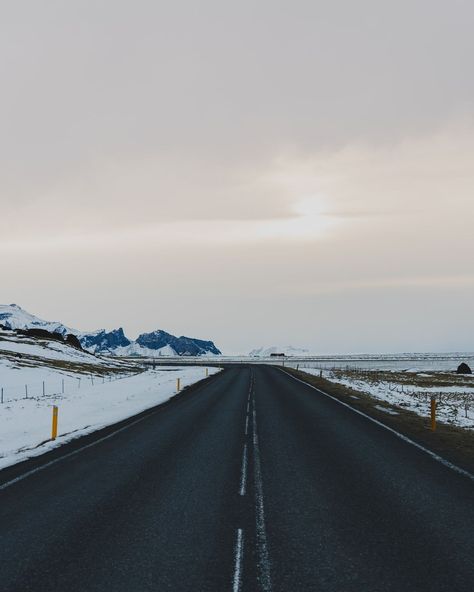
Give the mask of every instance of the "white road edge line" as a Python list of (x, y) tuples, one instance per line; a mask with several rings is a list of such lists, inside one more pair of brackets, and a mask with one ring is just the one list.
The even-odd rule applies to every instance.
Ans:
[(474, 481), (474, 475), (466, 470), (461, 468), (440, 456), (427, 448), (376, 419), (371, 417), (363, 412), (354, 408), (348, 404), (342, 401), (320, 389), (290, 374), (284, 370), (279, 368), (283, 373), (295, 380), (309, 387), (363, 417), (390, 432), (403, 441), (413, 446), (428, 455), (441, 464), (461, 475), (473, 481)]
[(244, 433), (246, 437), (248, 435), (248, 431), (249, 417), (247, 413), (245, 425), (245, 429)]
[(253, 398), (253, 430), (254, 464), (254, 473), (256, 504), (256, 524), (258, 563), (258, 578), (261, 585), (262, 592), (271, 592), (272, 588), (270, 573), (270, 564), (268, 551), (265, 521), (263, 497), (263, 490), (260, 455), (257, 430), (255, 401)]
[(247, 444), (245, 444), (244, 447), (243, 451), (242, 460), (241, 477), (239, 495), (244, 496), (246, 492), (247, 470)]
[(125, 430), (141, 422), (155, 414), (157, 410), (124, 426), (99, 439), (84, 446), (35, 468), (15, 478), (0, 485), (0, 491), (4, 490), (12, 485), (21, 481), (33, 475), (62, 461), (72, 457), (86, 450), (111, 438)]
[(233, 580), (233, 586), (232, 588), (233, 592), (239, 592), (241, 588), (242, 574), (242, 565), (243, 557), (244, 543), (243, 530), (239, 528), (237, 531), (237, 537), (234, 554), (235, 554), (235, 558)]
[[(86, 450), (111, 438), (125, 430), (145, 420), (159, 412), (161, 409), (162, 404), (158, 404), (157, 409), (134, 421), (129, 423), (105, 436), (96, 440), (73, 451), (57, 458), (22, 474), (15, 478), (0, 484), (0, 491), (4, 490), (13, 485), (33, 475), (58, 463), (74, 456)], [(197, 390), (206, 385), (202, 384)], [(53, 449), (58, 451), (60, 447)], [(199, 383), (193, 383), (196, 385)]]

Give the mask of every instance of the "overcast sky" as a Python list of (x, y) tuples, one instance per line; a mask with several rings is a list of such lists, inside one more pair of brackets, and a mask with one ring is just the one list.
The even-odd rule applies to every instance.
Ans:
[(0, 24), (0, 220), (0, 303), (15, 302), (39, 316), (84, 330), (122, 326), (130, 337), (158, 328), (181, 334), (213, 339), (225, 353), (245, 352), (260, 345), (295, 345), (320, 353), (474, 350), (474, 75), (474, 4), (467, 0), (286, 0), (192, 1), (127, 0), (3, 0)]

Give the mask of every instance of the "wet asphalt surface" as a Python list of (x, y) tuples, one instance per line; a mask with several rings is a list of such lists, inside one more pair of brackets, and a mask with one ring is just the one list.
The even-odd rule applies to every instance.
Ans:
[(0, 474), (1, 484), (73, 451), (70, 455), (0, 490), (0, 591), (5, 592), (74, 592), (217, 591), (309, 591), (354, 592), (397, 591), (474, 591), (474, 483), (380, 427), (271, 366), (234, 367), (189, 390), (174, 401), (145, 414), (119, 432), (80, 451), (103, 433)]

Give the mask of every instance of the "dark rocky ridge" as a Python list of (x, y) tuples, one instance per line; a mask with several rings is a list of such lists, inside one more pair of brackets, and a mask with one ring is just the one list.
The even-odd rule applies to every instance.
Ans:
[[(212, 341), (203, 340), (184, 336), (177, 337), (162, 330), (157, 330), (153, 332), (141, 334), (135, 342), (128, 339), (124, 333), (123, 329), (121, 328), (108, 332), (104, 330), (94, 333), (80, 335), (79, 339), (83, 348), (98, 354), (103, 353), (114, 354), (117, 349), (129, 346), (135, 343), (141, 347), (156, 351), (167, 346), (171, 347), (175, 351), (177, 355), (183, 355), (196, 356), (210, 354), (219, 355), (221, 352)], [(139, 352), (130, 352), (134, 355), (139, 355)]]
[(158, 330), (153, 332), (141, 334), (136, 341), (139, 345), (153, 350), (157, 350), (167, 346), (172, 347), (178, 355), (184, 355), (195, 356), (204, 355), (210, 353), (217, 355), (222, 354), (212, 341), (207, 341), (184, 336), (178, 337), (172, 335), (162, 330)]
[(71, 334), (63, 334), (59, 332), (51, 332), (47, 330), (43, 329), (35, 328), (28, 328), (26, 329), (14, 329), (15, 333), (29, 337), (32, 337), (40, 339), (53, 340), (63, 343), (67, 344), (78, 349), (82, 350), (81, 344), (79, 340), (75, 335)]
[(131, 341), (126, 337), (122, 328), (121, 328), (107, 332), (103, 330), (96, 333), (82, 335), (80, 338), (81, 343), (84, 348), (93, 350), (95, 352), (107, 352), (115, 349), (119, 347), (124, 347), (130, 345)]

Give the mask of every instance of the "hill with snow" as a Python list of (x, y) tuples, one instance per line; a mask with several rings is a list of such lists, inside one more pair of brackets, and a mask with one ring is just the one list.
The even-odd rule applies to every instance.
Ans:
[(69, 328), (57, 321), (46, 321), (39, 318), (26, 311), (16, 304), (12, 304), (8, 305), (0, 305), (0, 325), (2, 325), (8, 329), (25, 329), (36, 328), (45, 330), (54, 333), (59, 333), (64, 336), (68, 334), (79, 335), (78, 331)]
[(254, 357), (261, 357), (263, 358), (280, 353), (284, 354), (286, 356), (302, 356), (309, 355), (309, 350), (295, 347), (290, 345), (286, 346), (278, 346), (262, 347), (252, 350), (249, 354), (249, 356)]
[[(23, 324), (21, 331), (0, 328), (0, 468), (34, 457), (66, 442), (127, 418), (165, 401), (176, 394), (176, 378), (180, 378), (182, 389), (220, 370), (216, 368), (188, 367), (161, 367), (156, 370), (146, 369), (139, 362), (95, 355), (69, 344), (49, 329), (58, 328), (59, 323), (40, 322), (20, 309), (13, 311), (19, 315), (10, 318), (13, 324)], [(58, 438), (54, 441), (50, 439), (52, 404), (59, 408)], [(31, 323), (35, 331), (27, 333), (23, 323)], [(5, 326), (6, 316), (1, 324)]]
[(127, 338), (122, 328), (107, 331), (103, 329), (92, 332), (82, 332), (68, 327), (57, 321), (46, 321), (35, 316), (15, 304), (9, 305), (0, 305), (0, 324), (9, 329), (40, 329), (65, 336), (71, 334), (78, 338), (82, 347), (90, 353), (120, 356), (144, 356), (148, 357), (165, 356), (184, 356), (221, 355), (220, 351), (213, 342), (184, 336), (178, 337), (161, 330), (141, 334), (134, 342)]

